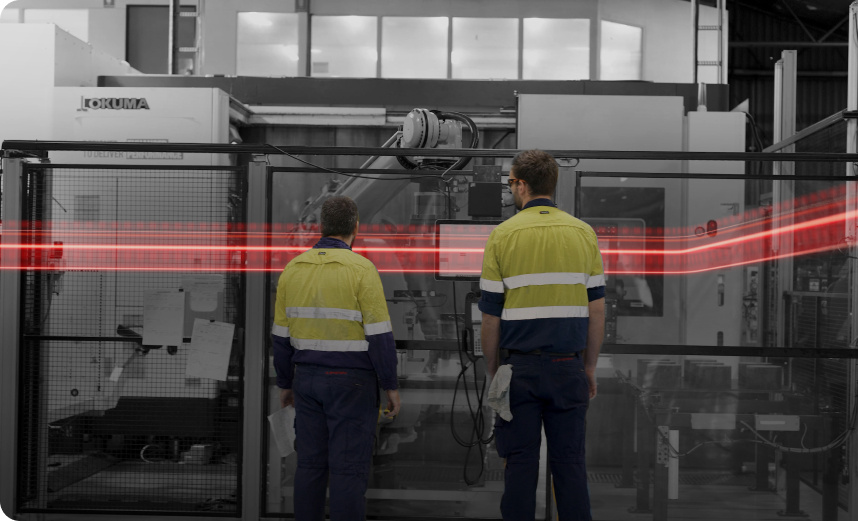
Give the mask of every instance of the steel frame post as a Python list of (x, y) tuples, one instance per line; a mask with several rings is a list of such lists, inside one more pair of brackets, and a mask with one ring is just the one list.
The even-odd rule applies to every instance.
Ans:
[[(782, 51), (782, 58), (776, 63), (775, 71), (774, 144), (795, 134), (795, 100), (797, 77), (796, 50)], [(782, 296), (793, 289), (793, 263), (789, 255), (793, 249), (793, 237), (790, 232), (772, 236), (772, 249), (774, 254), (783, 256), (777, 263), (778, 272), (777, 287), (777, 297), (773, 303), (777, 310), (777, 336), (774, 345), (782, 345), (786, 337), (785, 324), (786, 307)], [(772, 189), (773, 221), (779, 214), (785, 227), (792, 222), (790, 207), (794, 198), (793, 183), (788, 181), (774, 181)], [(773, 175), (794, 175), (794, 163), (787, 161), (773, 163)], [(788, 154), (794, 152), (794, 144), (780, 150), (781, 153)]]
[[(17, 511), (17, 484), (18, 370), (20, 311), (20, 295), (21, 275), (19, 270), (21, 254), (18, 248), (3, 249), (0, 255), (0, 416), (3, 420), (0, 424), (0, 504), (7, 517), (15, 518)], [(7, 159), (2, 161), (3, 175), (3, 190), (2, 221), (4, 229), (0, 237), (0, 242), (3, 246), (20, 244), (19, 231), (22, 212), (23, 187), (22, 180), (23, 165), (21, 159)]]
[[(858, 15), (858, 2), (853, 2), (849, 9), (847, 111), (858, 111), (858, 42), (858, 25), (855, 20)], [(848, 511), (853, 518), (858, 510), (858, 432), (853, 430), (846, 448), (848, 452), (847, 469), (849, 480)], [(858, 317), (855, 312), (858, 308), (858, 270), (854, 260), (850, 262), (849, 279), (849, 286), (851, 293), (849, 313), (851, 320), (851, 336), (853, 340), (858, 330)], [(853, 360), (850, 364), (847, 411), (855, 410), (858, 391), (858, 360)], [(854, 213), (852, 218), (847, 218), (845, 234), (849, 245), (849, 250), (852, 257), (858, 256), (858, 225)], [(858, 120), (851, 118), (847, 120), (846, 153), (858, 152)], [(855, 211), (858, 207), (856, 200), (858, 192), (855, 182), (848, 182), (846, 189), (846, 212)], [(846, 163), (846, 176), (856, 176), (855, 163)], [(853, 348), (854, 339), (849, 345)]]
[[(265, 313), (265, 287), (266, 273), (262, 271), (249, 271), (244, 274), (246, 278), (245, 305), (245, 341), (244, 352), (245, 384), (244, 388), (241, 491), (242, 519), (252, 520), (260, 517), (263, 488), (262, 477), (263, 445), (263, 428), (266, 415), (263, 409), (267, 384), (265, 377), (267, 362), (265, 355), (266, 320)], [(264, 162), (255, 161), (249, 163), (248, 175), (247, 227), (249, 232), (246, 246), (264, 246), (264, 234), (252, 233), (262, 229), (266, 222), (267, 196), (267, 168)], [(248, 266), (264, 266), (265, 254), (248, 248)]]

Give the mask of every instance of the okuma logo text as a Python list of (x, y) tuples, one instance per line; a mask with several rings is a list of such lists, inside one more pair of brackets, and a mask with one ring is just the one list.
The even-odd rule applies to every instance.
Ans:
[(79, 111), (98, 110), (140, 110), (142, 109), (149, 110), (150, 108), (145, 98), (89, 98), (81, 97), (81, 103)]

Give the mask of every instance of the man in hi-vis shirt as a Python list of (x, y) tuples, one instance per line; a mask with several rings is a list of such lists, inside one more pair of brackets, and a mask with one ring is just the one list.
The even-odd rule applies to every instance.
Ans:
[(548, 448), (548, 456), (559, 519), (563, 521), (590, 521), (591, 517), (585, 463), (585, 417), (590, 401), (596, 394), (595, 368), (604, 334), (604, 313), (605, 279), (596, 234), (590, 226), (558, 209), (552, 201), (558, 178), (558, 165), (552, 156), (538, 149), (520, 152), (513, 161), (508, 182), (518, 213), (494, 229), (486, 245), (481, 279), (482, 345), (489, 374), (493, 379), (502, 360), (504, 377), (511, 368), (508, 397), (511, 420), (496, 417), (494, 434), (499, 455), (505, 459), (505, 488), (501, 503), (503, 520), (528, 521), (534, 519), (542, 429), (544, 425)]
[(380, 404), (378, 384), (386, 391), (390, 419), (401, 410), (396, 368), (397, 362), (390, 318), (378, 270), (370, 261), (350, 250), (358, 229), (358, 208), (348, 197), (333, 197), (324, 202), (321, 212), (322, 237), (315, 246), (288, 262), (279, 279), (272, 339), (281, 407), (294, 404), (296, 411), (296, 441), (297, 465), (294, 490), (295, 517), (297, 521), (321, 521), (325, 519), (326, 487), (330, 484), (330, 521), (365, 519), (365, 499)]

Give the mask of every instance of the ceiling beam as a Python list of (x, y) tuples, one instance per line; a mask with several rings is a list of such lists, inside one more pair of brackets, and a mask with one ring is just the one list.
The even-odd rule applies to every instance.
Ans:
[(809, 37), (812, 42), (816, 42), (816, 39), (813, 35), (808, 29), (804, 23), (795, 12), (788, 3), (787, 0), (781, 0), (781, 4), (783, 5), (805, 33)]
[(729, 43), (729, 48), (769, 47), (794, 49), (801, 48), (831, 48), (848, 47), (848, 42), (840, 42), (818, 41), (814, 42), (800, 41), (734, 41)]
[(829, 36), (830, 36), (844, 24), (848, 21), (849, 17), (846, 16), (821, 37), (818, 41), (823, 42), (827, 40)]

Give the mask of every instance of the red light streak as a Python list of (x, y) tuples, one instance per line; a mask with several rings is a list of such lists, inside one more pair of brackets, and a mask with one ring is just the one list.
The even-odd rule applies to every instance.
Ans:
[[(296, 255), (312, 247), (319, 238), (318, 225), (279, 224), (248, 226), (241, 224), (142, 222), (91, 222), (58, 221), (5, 223), (6, 242), (0, 244), (0, 255), (14, 254), (22, 259), (15, 266), (3, 265), (2, 269), (45, 271), (190, 272), (277, 272)], [(847, 203), (842, 190), (832, 190), (773, 208), (768, 213), (759, 209), (718, 220), (718, 231), (716, 236), (688, 234), (690, 228), (618, 228), (610, 235), (599, 235), (607, 274), (668, 275), (686, 275), (842, 249), (846, 223), (858, 219), (858, 210), (846, 211)], [(374, 262), (382, 274), (432, 274), (436, 273), (436, 257), (447, 257), (450, 273), (479, 274), (487, 234), (475, 232), (475, 226), (463, 224), (458, 235), (445, 238), (444, 247), (438, 247), (434, 225), (362, 225), (354, 249)], [(771, 250), (774, 239), (781, 243), (780, 251)]]

